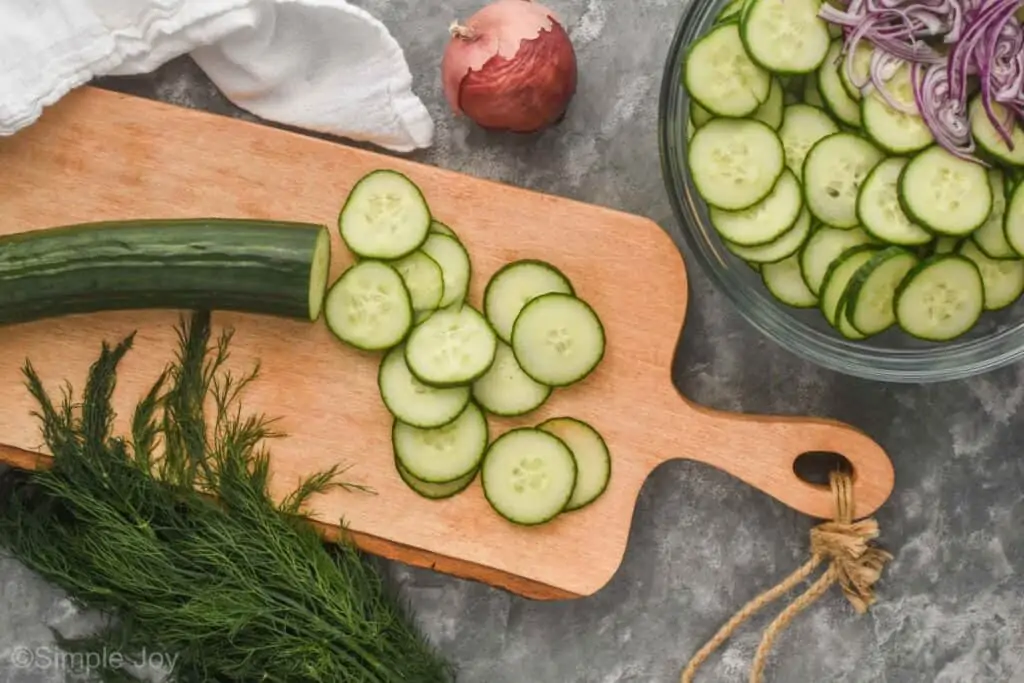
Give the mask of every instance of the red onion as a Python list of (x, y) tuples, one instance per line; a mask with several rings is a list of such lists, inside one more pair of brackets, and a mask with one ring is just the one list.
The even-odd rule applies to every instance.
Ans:
[(484, 128), (522, 132), (534, 132), (558, 122), (565, 114), (577, 86), (577, 61), (570, 38), (553, 12), (542, 5), (530, 0), (496, 0), (470, 17), (464, 24), (454, 23), (451, 28), (452, 37), (446, 48), (442, 63), (442, 83), (448, 103), (455, 113), (465, 115)]
[[(847, 0), (845, 8), (824, 2), (818, 15), (843, 29), (846, 76), (865, 93), (873, 87), (894, 109), (920, 115), (939, 143), (953, 154), (976, 161), (967, 104), (969, 79), (976, 79), (983, 107), (993, 126), (1012, 150), (1012, 129), (1024, 121), (1024, 0)], [(914, 96), (913, 106), (892, 96), (885, 85), (902, 64), (910, 64)], [(854, 71), (853, 52), (863, 43), (873, 46), (868, 82), (858, 79)], [(997, 102), (1006, 111), (1005, 117), (995, 114)]]

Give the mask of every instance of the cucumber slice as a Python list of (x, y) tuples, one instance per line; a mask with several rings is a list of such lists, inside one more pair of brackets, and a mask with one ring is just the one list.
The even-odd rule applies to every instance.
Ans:
[(767, 289), (779, 300), (791, 306), (799, 308), (810, 308), (816, 306), (818, 302), (817, 296), (808, 288), (801, 271), (799, 254), (796, 253), (778, 262), (764, 264), (761, 269), (762, 279)]
[(780, 139), (782, 143), (787, 167), (802, 181), (803, 165), (806, 155), (813, 145), (823, 138), (840, 131), (839, 126), (826, 112), (816, 107), (805, 104), (797, 103), (785, 107), (782, 125), (779, 129)]
[(471, 383), (486, 372), (492, 364), (496, 353), (497, 339), (492, 329), (483, 316), (470, 305), (439, 310), (423, 322), (414, 327), (407, 340), (404, 353), (409, 369), (418, 380), (425, 384), (436, 387), (448, 387)]
[(963, 238), (959, 238), (946, 236), (941, 236), (935, 239), (933, 250), (933, 254), (953, 253), (958, 250), (959, 246), (963, 240)]
[(752, 61), (747, 53), (741, 38), (738, 23), (730, 22), (712, 28), (709, 32), (692, 44), (685, 59), (683, 81), (688, 94), (708, 111), (717, 116), (738, 117), (749, 116), (767, 100), (771, 83), (771, 75)]
[(1024, 256), (1024, 188), (1024, 182), (1017, 185), (1008, 201), (1004, 217), (1004, 231), (1008, 243), (1018, 255)]
[(373, 260), (365, 260), (350, 266), (329, 289), (324, 302), (324, 315), (327, 326), (338, 339), (356, 348), (367, 351), (374, 351), (388, 349), (400, 343), (406, 336), (413, 324), (413, 312), (410, 294), (399, 272), (389, 264)]
[(766, 124), (758, 120), (716, 118), (697, 129), (690, 143), (688, 156), (690, 171), (697, 190), (708, 204), (724, 210), (741, 210), (751, 207), (768, 196), (784, 171), (784, 152), (778, 134)]
[(535, 259), (522, 259), (506, 264), (493, 275), (486, 286), (484, 294), (484, 313), (491, 324), (499, 339), (507, 343), (511, 342), (512, 329), (517, 317), (525, 305), (530, 301), (541, 295), (551, 293), (575, 294), (570, 281), (559, 269), (549, 263)]
[(716, 116), (708, 111), (695, 101), (691, 99), (690, 110), (690, 117), (696, 129), (702, 126)]
[(494, 362), (486, 373), (472, 384), (472, 394), (475, 401), (487, 412), (501, 416), (522, 416), (541, 406), (551, 394), (551, 388), (532, 379), (520, 367), (510, 346), (499, 341)]
[(592, 307), (582, 300), (568, 294), (550, 293), (535, 298), (525, 305), (516, 319), (511, 336), (511, 344), (516, 360), (525, 373), (537, 382), (553, 387), (564, 387), (582, 380), (598, 366), (604, 355), (606, 339), (604, 327)]
[(953, 339), (969, 331), (977, 322), (984, 310), (984, 287), (979, 269), (970, 259), (958, 254), (939, 254), (924, 260), (908, 273), (897, 290), (895, 302), (896, 319), (901, 329), (908, 334), (923, 340), (940, 342)]
[(908, 160), (900, 157), (891, 157), (882, 161), (869, 173), (860, 190), (857, 202), (857, 215), (860, 223), (866, 231), (879, 240), (899, 245), (921, 245), (929, 243), (933, 238), (929, 232), (910, 221), (900, 205), (898, 189), (900, 175)]
[(462, 243), (455, 237), (438, 233), (431, 233), (422, 246), (421, 251), (431, 258), (439, 265), (442, 272), (443, 286), (443, 295), (437, 308), (442, 308), (463, 302), (466, 298), (471, 277), (471, 264), (469, 255)]
[(861, 186), (872, 169), (885, 158), (884, 153), (863, 137), (848, 132), (838, 132), (823, 138), (810, 149), (805, 160), (803, 170), (805, 202), (812, 215), (827, 225), (839, 228), (852, 228), (858, 225), (857, 200)]
[(418, 479), (407, 470), (396, 457), (394, 460), (396, 469), (404, 483), (416, 493), (425, 498), (433, 500), (441, 500), (453, 497), (467, 488), (476, 478), (479, 470), (474, 470), (463, 477), (450, 482), (442, 483), (432, 483)]
[(456, 419), (440, 427), (425, 429), (406, 424), (397, 419), (393, 422), (392, 439), (394, 454), (401, 466), (416, 478), (424, 482), (438, 484), (449, 483), (461, 479), (478, 470), (489, 441), (489, 427), (482, 411), (471, 401)]
[(990, 215), (993, 202), (992, 190), (986, 170), (979, 164), (957, 157), (940, 146), (934, 145), (914, 156), (904, 168), (900, 180), (900, 197), (905, 212), (916, 223), (937, 233), (955, 236), (966, 235), (980, 228)]
[(421, 250), (417, 250), (393, 264), (402, 278), (409, 292), (413, 308), (415, 312), (431, 311), (439, 307), (444, 294), (443, 274), (441, 268), (436, 261)]
[(868, 40), (862, 39), (857, 42), (851, 57), (848, 49), (843, 51), (838, 67), (840, 81), (847, 95), (853, 100), (858, 101), (862, 99), (862, 88), (869, 92), (874, 88), (869, 78), (871, 62), (874, 53), (873, 44)]
[(444, 235), (458, 239), (458, 236), (453, 229), (443, 222), (433, 219), (431, 222), (429, 231), (432, 233)]
[(819, 305), (820, 310), (827, 321), (834, 326), (838, 327), (840, 318), (838, 316), (841, 301), (851, 280), (861, 266), (868, 262), (881, 249), (875, 245), (863, 245), (848, 249), (839, 256), (829, 268), (822, 284)]
[(431, 387), (420, 382), (411, 372), (406, 364), (403, 346), (397, 346), (386, 354), (380, 364), (378, 372), (378, 386), (384, 405), (393, 416), (404, 423), (421, 428), (431, 428), (445, 425), (457, 418), (464, 410), (470, 399), (470, 389), (466, 386), (447, 388)]
[(1008, 242), (1004, 228), (1004, 218), (1007, 205), (1003, 173), (998, 169), (988, 169), (989, 182), (992, 189), (993, 203), (992, 209), (986, 221), (971, 237), (984, 254), (990, 258), (997, 259), (1015, 259), (1020, 257)]
[(861, 117), (860, 108), (857, 101), (850, 97), (842, 83), (840, 73), (842, 66), (842, 40), (834, 40), (825, 58), (817, 71), (817, 87), (824, 105), (828, 111), (840, 121), (852, 127), (861, 127)]
[(550, 521), (564, 511), (572, 496), (577, 480), (577, 465), (571, 451), (564, 441), (548, 432), (534, 428), (515, 428), (499, 436), (487, 450), (481, 468), (481, 481), (484, 494), (488, 502), (497, 513), (511, 522), (522, 525), (537, 525)]
[(801, 212), (793, 226), (775, 240), (764, 245), (750, 246), (735, 245), (725, 241), (725, 246), (735, 255), (751, 263), (767, 264), (782, 260), (796, 253), (806, 241), (811, 232), (811, 222), (810, 215), (805, 208)]
[(864, 98), (861, 104), (861, 111), (864, 130), (874, 143), (887, 152), (893, 154), (909, 154), (925, 148), (934, 143), (934, 136), (921, 116), (893, 109), (877, 91)]
[(860, 227), (849, 230), (825, 226), (815, 230), (799, 254), (801, 271), (809, 290), (817, 296), (830, 266), (845, 252), (853, 247), (870, 244), (873, 238)]
[(804, 82), (802, 94), (802, 102), (804, 104), (819, 108), (826, 109), (825, 103), (819, 91), (817, 82), (818, 78), (816, 74), (806, 77)]
[(1005, 125), (1013, 144), (1011, 148), (993, 123), (984, 106), (982, 95), (978, 94), (971, 102), (968, 111), (973, 138), (979, 147), (989, 155), (1003, 163), (1013, 166), (1024, 166), (1024, 128), (1022, 128), (1016, 115), (1010, 112), (1002, 105), (995, 102), (991, 103), (992, 114)]
[(391, 260), (400, 258), (420, 248), (427, 237), (431, 221), (431, 214), (421, 189), (406, 176), (396, 171), (384, 169), (373, 171), (357, 181), (340, 212), (339, 223), (341, 237), (352, 252), (362, 258)]
[(573, 491), (565, 510), (570, 511), (582, 509), (596, 500), (604, 493), (610, 480), (612, 464), (608, 447), (602, 436), (589, 424), (579, 419), (568, 417), (556, 417), (541, 423), (537, 428), (558, 437), (569, 447), (577, 466), (577, 476)]
[(895, 324), (894, 302), (896, 290), (907, 274), (920, 261), (913, 253), (900, 246), (892, 246), (884, 249), (875, 254), (857, 270), (851, 279), (846, 292), (843, 313), (851, 325), (864, 336), (871, 336), (880, 333)]
[(731, 0), (719, 13), (716, 18), (716, 23), (725, 21), (732, 18), (738, 18), (745, 4), (746, 0)]
[(782, 86), (778, 77), (773, 77), (770, 88), (768, 98), (753, 114), (752, 118), (762, 121), (772, 128), (776, 130), (780, 127), (783, 119), (784, 99), (784, 91)]
[(968, 258), (978, 267), (983, 285), (984, 297), (984, 309), (991, 311), (1003, 309), (1016, 301), (1024, 291), (1024, 260), (994, 259), (987, 256), (973, 240), (964, 240), (959, 249), (960, 254)]
[(822, 64), (831, 44), (827, 23), (818, 16), (821, 0), (752, 0), (742, 14), (740, 27), (743, 43), (750, 58), (757, 64), (770, 72), (786, 74), (811, 73)]
[(762, 245), (771, 242), (793, 227), (803, 208), (803, 199), (800, 185), (792, 171), (786, 168), (770, 194), (762, 201), (747, 209), (738, 211), (726, 211), (712, 206), (709, 210), (709, 217), (712, 224), (724, 239), (734, 244), (748, 246)]

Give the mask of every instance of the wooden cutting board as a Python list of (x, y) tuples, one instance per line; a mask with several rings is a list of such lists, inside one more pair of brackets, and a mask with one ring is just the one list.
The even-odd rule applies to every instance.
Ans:
[[(565, 272), (606, 325), (608, 344), (603, 365), (583, 383), (556, 393), (542, 409), (524, 419), (492, 421), (493, 433), (561, 414), (587, 420), (604, 435), (614, 460), (609, 490), (594, 505), (537, 528), (515, 527), (490, 510), (477, 483), (455, 498), (438, 502), (419, 498), (402, 483), (393, 467), (389, 436), (391, 420), (380, 399), (375, 379), (379, 356), (358, 353), (336, 342), (322, 322), (315, 325), (248, 315), (215, 314), (214, 324), (234, 326), (233, 355), (239, 365), (261, 360), (262, 378), (245, 394), (244, 407), (278, 417), (287, 439), (272, 441), (275, 496), (292, 489), (300, 477), (340, 462), (349, 466), (348, 479), (373, 487), (376, 495), (338, 491), (318, 497), (309, 512), (330, 535), (343, 517), (364, 549), (380, 555), (483, 581), (538, 599), (589, 596), (610, 581), (623, 559), (638, 493), (649, 474), (664, 461), (685, 457), (718, 467), (800, 511), (819, 518), (832, 514), (828, 488), (804, 482), (794, 474), (793, 461), (805, 451), (836, 451), (853, 463), (858, 517), (872, 513), (888, 498), (894, 484), (892, 465), (880, 445), (851, 426), (820, 419), (727, 414), (693, 404), (678, 393), (669, 374), (687, 306), (687, 277), (680, 251), (661, 227), (644, 218), (528, 191), (255, 124), (96, 89), (81, 88), (45, 112), (40, 122), (0, 142), (0, 234), (102, 219), (223, 216), (315, 221), (332, 227), (335, 277), (351, 262), (334, 227), (338, 211), (355, 179), (382, 166), (403, 171), (422, 187), (436, 217), (456, 229), (474, 259), (471, 301), (478, 306), (486, 280), (506, 261), (530, 257), (548, 259)], [(137, 329), (136, 345), (122, 364), (115, 396), (122, 429), (131, 409), (171, 357), (179, 311), (87, 314), (8, 327), (0, 331), (0, 439), (0, 458), (27, 468), (43, 463), (46, 453), (19, 368), (29, 357), (53, 392), (66, 379), (79, 391), (103, 340), (116, 341)]]

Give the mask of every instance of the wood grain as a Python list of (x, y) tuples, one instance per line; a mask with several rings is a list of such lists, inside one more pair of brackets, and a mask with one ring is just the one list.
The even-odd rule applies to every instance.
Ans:
[[(260, 360), (261, 378), (245, 395), (246, 409), (277, 416), (288, 437), (271, 443), (274, 495), (283, 495), (303, 476), (338, 463), (349, 466), (348, 478), (374, 488), (375, 494), (336, 491), (317, 497), (308, 511), (329, 536), (343, 520), (367, 551), (496, 585), (535, 598), (564, 598), (594, 594), (613, 577), (625, 552), (637, 495), (650, 472), (667, 459), (686, 458), (717, 466), (810, 516), (831, 515), (829, 491), (802, 481), (793, 472), (793, 460), (805, 451), (836, 451), (853, 462), (858, 515), (869, 515), (887, 499), (893, 487), (892, 465), (880, 445), (852, 427), (828, 420), (727, 414), (698, 406), (678, 395), (669, 373), (687, 307), (687, 278), (682, 257), (667, 233), (648, 219), (512, 187), (263, 126), (91, 88), (81, 88), (47, 111), (37, 124), (0, 143), (0, 234), (69, 223), (123, 218), (227, 216), (316, 221), (332, 227), (334, 277), (352, 262), (334, 227), (340, 205), (357, 178), (380, 166), (402, 170), (422, 187), (436, 217), (455, 228), (471, 253), (474, 268), (470, 301), (478, 306), (486, 280), (504, 263), (521, 257), (550, 259), (572, 279), (579, 295), (594, 307), (606, 326), (608, 345), (603, 365), (582, 384), (556, 392), (547, 404), (527, 418), (491, 421), (492, 434), (562, 414), (587, 420), (602, 432), (614, 457), (610, 488), (594, 505), (537, 528), (517, 528), (490, 511), (477, 483), (455, 498), (437, 503), (415, 496), (394, 473), (389, 437), (391, 420), (378, 395), (375, 373), (380, 356), (355, 351), (337, 342), (324, 326), (232, 313), (216, 313), (214, 324), (235, 328), (232, 363), (243, 369)], [(52, 391), (67, 379), (79, 390), (101, 344), (137, 331), (135, 346), (123, 362), (114, 399), (123, 429), (130, 409), (171, 358), (178, 311), (142, 311), (74, 316), (6, 327), (0, 340), (0, 427), (0, 457), (22, 467), (37, 464), (32, 454), (46, 454), (19, 369), (28, 357)]]

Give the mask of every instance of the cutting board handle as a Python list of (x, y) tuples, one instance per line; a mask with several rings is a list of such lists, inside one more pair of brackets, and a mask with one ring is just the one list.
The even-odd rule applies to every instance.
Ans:
[(895, 477), (892, 462), (882, 447), (866, 434), (852, 426), (838, 421), (818, 418), (740, 414), (720, 411), (693, 404), (681, 396), (702, 417), (699, 436), (699, 449), (688, 456), (721, 469), (798, 510), (815, 518), (828, 519), (834, 515), (833, 495), (828, 485), (809, 482), (797, 475), (795, 463), (804, 453), (827, 453), (840, 455), (849, 463), (854, 487), (855, 519), (871, 515), (887, 500), (893, 490)]

